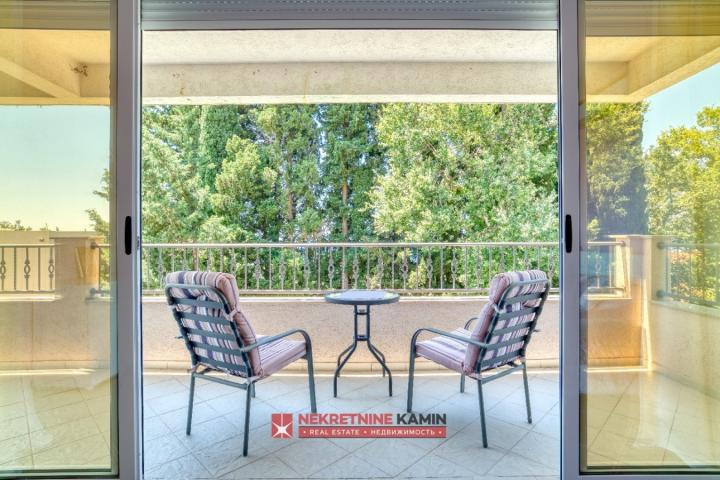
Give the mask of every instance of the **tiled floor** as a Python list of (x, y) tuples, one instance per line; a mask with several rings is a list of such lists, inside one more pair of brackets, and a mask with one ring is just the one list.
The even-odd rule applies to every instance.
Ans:
[(96, 470), (110, 468), (110, 390), (106, 372), (83, 370), (36, 372), (31, 374), (14, 372), (0, 372), (0, 474), (5, 470), (54, 468), (59, 465), (65, 465), (68, 469), (85, 468)]
[[(559, 426), (556, 373), (533, 373), (530, 380), (535, 424), (525, 423), (525, 408), (521, 376), (511, 375), (487, 385), (486, 392), (490, 449), (482, 449), (475, 383), (469, 382), (466, 394), (458, 393), (458, 375), (427, 375), (416, 377), (415, 406), (417, 411), (448, 413), (448, 439), (272, 439), (270, 433), (270, 413), (309, 411), (307, 383), (305, 376), (272, 377), (257, 386), (257, 397), (253, 400), (249, 457), (242, 457), (242, 428), (244, 392), (212, 383), (198, 384), (192, 436), (186, 436), (184, 430), (188, 381), (186, 376), (146, 375), (146, 427), (146, 478), (238, 478), (471, 478), (500, 476), (557, 477), (559, 470)], [(405, 408), (407, 376), (397, 376), (394, 384), (395, 396), (387, 397), (387, 383), (380, 377), (341, 377), (338, 398), (332, 398), (332, 386), (330, 377), (320, 375), (317, 379), (318, 412), (403, 412)]]
[[(189, 382), (187, 374), (149, 373), (145, 377), (145, 469), (147, 478), (410, 478), (483, 478), (505, 476), (554, 478), (558, 475), (559, 445), (558, 386), (556, 372), (534, 372), (530, 379), (534, 424), (525, 424), (522, 378), (512, 374), (485, 387), (490, 448), (481, 447), (476, 390), (470, 381), (466, 393), (459, 394), (457, 375), (422, 375), (416, 381), (415, 406), (418, 411), (446, 413), (449, 425), (448, 439), (302, 439), (282, 440), (270, 438), (270, 413), (308, 411), (309, 403), (305, 376), (275, 376), (260, 383), (252, 405), (250, 456), (241, 457), (244, 392), (217, 384), (198, 381), (192, 436), (185, 436), (184, 428)], [(588, 419), (589, 462), (594, 465), (691, 464), (720, 463), (720, 401), (659, 375), (640, 371), (599, 370), (589, 374)], [(109, 466), (110, 397), (107, 377), (101, 372), (34, 372), (33, 376), (0, 371), (0, 472), (25, 468), (100, 468)], [(340, 382), (340, 398), (333, 399), (330, 377), (317, 377), (318, 408), (320, 412), (404, 412), (407, 376), (396, 375), (394, 398), (387, 397), (386, 384), (380, 377), (344, 376)]]

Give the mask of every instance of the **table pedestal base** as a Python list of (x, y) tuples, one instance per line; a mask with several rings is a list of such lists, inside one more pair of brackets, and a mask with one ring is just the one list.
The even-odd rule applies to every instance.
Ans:
[[(338, 357), (337, 362), (337, 367), (335, 371), (333, 382), (333, 389), (334, 397), (337, 397), (337, 382), (342, 369), (355, 351), (359, 342), (366, 342), (367, 348), (380, 364), (383, 370), (383, 378), (387, 373), (389, 385), (389, 396), (392, 396), (392, 378), (391, 373), (386, 364), (384, 354), (372, 344), (370, 337), (370, 307), (369, 305), (363, 310), (359, 310), (358, 306), (354, 306), (354, 334), (353, 343), (343, 350)], [(358, 316), (364, 316), (366, 320), (365, 334), (361, 335), (358, 331)]]

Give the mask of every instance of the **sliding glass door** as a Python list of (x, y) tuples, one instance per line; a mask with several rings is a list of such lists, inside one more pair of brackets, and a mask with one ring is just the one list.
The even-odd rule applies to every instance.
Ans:
[(118, 423), (118, 384), (123, 370), (124, 393), (132, 393), (132, 347), (119, 340), (121, 332), (132, 329), (135, 318), (127, 304), (132, 292), (132, 248), (126, 253), (118, 241), (123, 235), (120, 213), (127, 211), (133, 188), (131, 155), (119, 155), (118, 143), (132, 144), (132, 132), (117, 133), (132, 123), (127, 112), (120, 114), (116, 75), (119, 51), (116, 40), (118, 13), (115, 1), (44, 2), (20, 1), (0, 5), (0, 159), (2, 186), (0, 193), (0, 477), (50, 476), (55, 478), (84, 476), (103, 477), (132, 476), (132, 461), (120, 467), (120, 439), (136, 429), (126, 414), (122, 433)]
[[(579, 429), (579, 453), (566, 443), (566, 467), (577, 460), (580, 474), (718, 472), (720, 465), (720, 276), (720, 27), (720, 1), (663, 2), (585, 0), (579, 4), (580, 101), (579, 172), (579, 217), (573, 218), (579, 232), (580, 301), (566, 303), (565, 328), (569, 339), (577, 328), (580, 344), (570, 345), (579, 356), (579, 372), (577, 392), (567, 392), (566, 432)], [(572, 396), (580, 394), (577, 415), (572, 415)], [(574, 262), (570, 256), (566, 275)], [(566, 367), (574, 368), (566, 357)]]

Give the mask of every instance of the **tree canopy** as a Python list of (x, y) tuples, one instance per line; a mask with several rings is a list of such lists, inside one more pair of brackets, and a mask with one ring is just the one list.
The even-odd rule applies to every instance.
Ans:
[(557, 210), (557, 131), (554, 105), (339, 104), (331, 105), (199, 106), (153, 106), (143, 109), (143, 233), (147, 241), (224, 241), (417, 240), (500, 239), (507, 240), (556, 238)]

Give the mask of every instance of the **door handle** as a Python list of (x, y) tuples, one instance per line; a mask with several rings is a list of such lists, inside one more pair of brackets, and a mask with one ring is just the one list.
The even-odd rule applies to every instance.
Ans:
[(130, 216), (126, 216), (124, 223), (124, 250), (126, 255), (131, 255), (132, 251), (132, 222)]
[(570, 215), (566, 213), (565, 217), (564, 228), (564, 240), (565, 252), (568, 254), (572, 253), (573, 232), (572, 231), (572, 219)]

